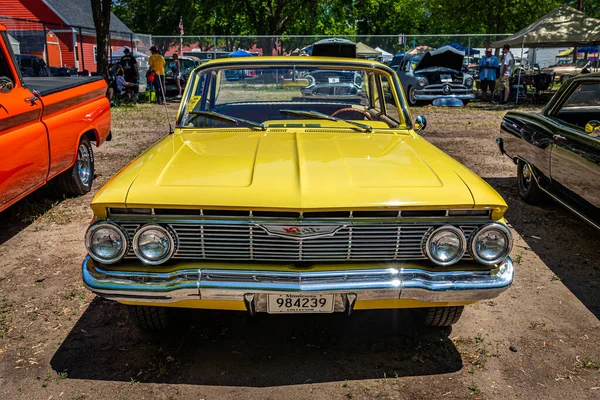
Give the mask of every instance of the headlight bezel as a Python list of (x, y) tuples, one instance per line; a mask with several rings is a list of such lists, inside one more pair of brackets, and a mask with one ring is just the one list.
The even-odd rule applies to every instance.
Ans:
[[(507, 258), (512, 250), (513, 244), (513, 238), (510, 229), (504, 224), (497, 222), (492, 222), (481, 227), (472, 235), (469, 246), (469, 251), (474, 260), (484, 265), (491, 266), (498, 264)], [(492, 260), (488, 260), (481, 257), (478, 253), (476, 249), (477, 240), (480, 235), (491, 230), (496, 230), (503, 234), (506, 239), (506, 250), (499, 256)]]
[[(129, 238), (127, 233), (120, 225), (106, 221), (100, 221), (94, 223), (88, 227), (85, 236), (85, 243), (87, 251), (91, 258), (100, 263), (105, 264), (114, 264), (122, 260), (129, 251)], [(93, 233), (103, 228), (110, 228), (116, 231), (120, 237), (123, 243), (122, 249), (120, 251), (117, 256), (109, 259), (100, 257), (92, 250), (91, 242)]]
[(474, 84), (474, 78), (470, 76), (465, 79), (465, 85), (469, 87), (472, 87)]
[[(445, 225), (435, 229), (435, 230), (430, 233), (426, 242), (426, 254), (429, 260), (439, 266), (449, 266), (454, 264), (460, 261), (463, 257), (467, 250), (467, 241), (466, 237), (464, 233), (460, 228), (450, 225)], [(455, 257), (449, 260), (444, 262), (437, 259), (432, 255), (431, 246), (432, 239), (439, 233), (443, 231), (450, 231), (456, 234), (459, 239), (460, 243), (460, 250)]]
[[(176, 242), (173, 233), (166, 227), (158, 224), (150, 223), (143, 226), (137, 230), (133, 238), (132, 243), (133, 249), (136, 256), (141, 262), (147, 265), (155, 266), (163, 264), (169, 261), (172, 257), (175, 252), (176, 248)], [(161, 258), (157, 260), (152, 260), (144, 257), (139, 248), (139, 240), (142, 234), (146, 231), (151, 229), (154, 229), (163, 232), (166, 236), (168, 240), (169, 244), (169, 249), (165, 255)]]
[(419, 77), (417, 80), (418, 84), (422, 87), (426, 86), (428, 81), (427, 80), (427, 79), (423, 77)]

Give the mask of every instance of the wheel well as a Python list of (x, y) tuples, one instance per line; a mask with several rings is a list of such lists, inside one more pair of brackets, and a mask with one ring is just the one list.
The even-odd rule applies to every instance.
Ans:
[(83, 133), (82, 137), (84, 136), (88, 138), (90, 142), (97, 142), (97, 136), (95, 131), (94, 130), (90, 130), (84, 133)]

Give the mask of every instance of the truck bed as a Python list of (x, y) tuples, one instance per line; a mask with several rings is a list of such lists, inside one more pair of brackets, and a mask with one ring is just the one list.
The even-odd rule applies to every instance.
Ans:
[(93, 77), (27, 77), (23, 79), (25, 86), (32, 90), (38, 90), (43, 97), (54, 93), (73, 88), (87, 84), (87, 83), (96, 82), (103, 79), (101, 76)]

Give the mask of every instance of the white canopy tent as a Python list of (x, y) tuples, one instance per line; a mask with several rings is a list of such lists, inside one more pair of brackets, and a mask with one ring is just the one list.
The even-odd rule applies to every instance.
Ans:
[(393, 54), (388, 52), (384, 50), (379, 47), (377, 47), (374, 49), (378, 51), (381, 53), (380, 57), (383, 62), (390, 61), (393, 59)]
[(600, 20), (595, 18), (587, 17), (584, 13), (568, 6), (564, 5), (549, 13), (537, 21), (511, 36), (505, 39), (498, 41), (492, 43), (491, 47), (500, 48), (507, 44), (513, 47), (547, 47), (568, 46), (591, 45), (595, 44), (600, 41)]
[[(584, 13), (566, 5), (562, 5), (513, 35), (505, 39), (498, 41), (492, 43), (491, 47), (498, 48), (502, 48), (505, 44), (514, 47), (521, 47), (521, 60), (523, 58), (525, 46), (532, 48), (565, 46), (596, 45), (600, 40), (600, 20), (586, 16)], [(516, 101), (518, 104), (519, 88), (517, 85), (517, 94)], [(521, 69), (519, 69), (519, 83), (520, 81)]]

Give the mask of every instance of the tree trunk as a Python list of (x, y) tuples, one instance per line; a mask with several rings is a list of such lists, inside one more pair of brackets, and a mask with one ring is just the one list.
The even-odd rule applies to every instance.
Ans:
[(97, 49), (97, 70), (108, 82), (108, 55), (109, 41), (110, 21), (112, 0), (90, 0), (91, 2), (92, 12), (96, 31)]

